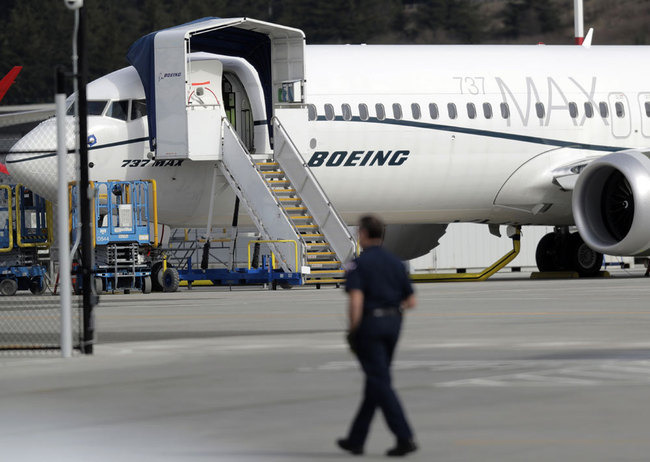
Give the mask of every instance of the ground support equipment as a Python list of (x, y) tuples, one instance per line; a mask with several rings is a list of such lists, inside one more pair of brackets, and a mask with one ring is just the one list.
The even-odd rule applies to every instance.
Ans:
[(44, 293), (47, 288), (47, 268), (39, 252), (45, 251), (49, 259), (49, 251), (52, 241), (52, 209), (51, 204), (21, 185), (0, 185), (0, 294), (9, 296), (13, 295), (19, 290), (28, 290), (37, 295)]
[[(135, 181), (112, 181), (91, 183), (94, 193), (92, 216), (94, 225), (93, 230), (95, 256), (94, 276), (96, 293), (123, 291), (128, 292), (133, 289), (148, 293), (152, 290), (151, 272), (152, 262), (152, 250), (158, 246), (157, 225), (157, 202), (155, 180), (137, 180)], [(76, 232), (77, 211), (75, 201), (71, 199), (72, 221), (72, 233)], [(71, 198), (76, 194), (76, 186), (71, 185)], [(77, 282), (76, 291), (80, 288)]]

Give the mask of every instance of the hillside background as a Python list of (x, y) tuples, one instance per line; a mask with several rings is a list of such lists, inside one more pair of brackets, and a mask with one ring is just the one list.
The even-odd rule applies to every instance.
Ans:
[[(573, 0), (327, 0), (242, 0), (237, 2), (220, 0), (86, 0), (88, 15), (88, 44), (90, 80), (127, 65), (125, 57), (128, 47), (141, 36), (156, 30), (207, 16), (227, 17), (246, 16), (304, 29), (309, 44), (341, 43), (395, 44), (493, 44), (497, 43), (530, 44), (541, 42), (549, 44), (573, 44)], [(25, 66), (15, 85), (2, 101), (2, 105), (47, 102), (52, 100), (54, 67), (60, 63), (70, 69), (73, 13), (65, 8), (62, 0), (2, 0), (0, 16), (0, 75), (4, 75), (14, 65)], [(647, 23), (650, 16), (650, 0), (584, 0), (585, 28), (595, 27), (594, 44), (647, 44), (650, 40)]]

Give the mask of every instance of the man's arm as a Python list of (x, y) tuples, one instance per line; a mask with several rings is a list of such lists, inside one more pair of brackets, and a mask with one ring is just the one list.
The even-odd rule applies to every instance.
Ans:
[(349, 294), (348, 316), (349, 320), (349, 332), (355, 331), (358, 327), (361, 321), (363, 312), (363, 304), (364, 296), (362, 291), (358, 289), (354, 289), (349, 291), (348, 296)]
[(416, 305), (416, 298), (414, 293), (413, 293), (407, 297), (402, 303), (402, 308), (406, 310), (409, 309), (413, 309)]

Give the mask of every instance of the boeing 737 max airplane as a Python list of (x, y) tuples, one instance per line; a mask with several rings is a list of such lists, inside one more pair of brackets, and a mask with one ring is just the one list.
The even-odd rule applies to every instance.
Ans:
[[(302, 110), (282, 123), (327, 195), (344, 220), (351, 225), (363, 213), (374, 212), (388, 221), (387, 242), (402, 258), (412, 258), (433, 249), (449, 222), (557, 226), (557, 232), (541, 240), (538, 254), (546, 271), (571, 266), (586, 274), (599, 270), (601, 253), (616, 255), (646, 255), (650, 253), (650, 164), (645, 148), (650, 146), (650, 85), (647, 81), (649, 46), (304, 46), (304, 78), (289, 99)], [(166, 95), (153, 92), (140, 68), (126, 67), (88, 85), (90, 180), (153, 178), (158, 182), (159, 221), (173, 227), (203, 227), (208, 219), (214, 162), (175, 157), (161, 144), (165, 134), (149, 120), (156, 109), (160, 125)], [(185, 69), (156, 73), (150, 81), (185, 79), (187, 106), (215, 105), (231, 120), (242, 142), (255, 158), (273, 157), (271, 119), (286, 97), (252, 58), (231, 48), (200, 47), (190, 40)], [(12, 177), (51, 200), (56, 198), (55, 120), (47, 120), (18, 142), (6, 162)], [(235, 195), (222, 173), (217, 174), (213, 224), (231, 223)], [(575, 223), (580, 234), (570, 235), (565, 231)], [(241, 32), (237, 25), (220, 31)], [(75, 146), (69, 133), (69, 148)]]

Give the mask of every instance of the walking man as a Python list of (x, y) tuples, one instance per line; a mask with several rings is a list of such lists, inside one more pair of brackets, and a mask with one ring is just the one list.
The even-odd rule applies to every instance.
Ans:
[(403, 310), (415, 307), (414, 293), (403, 263), (381, 247), (384, 225), (376, 216), (364, 216), (359, 222), (359, 242), (364, 252), (351, 263), (347, 273), (346, 288), (349, 298), (349, 322), (348, 341), (352, 350), (356, 354), (365, 375), (365, 384), (362, 402), (346, 438), (336, 441), (339, 447), (355, 455), (363, 454), (364, 446), (376, 408), (380, 408), (391, 431), (397, 439), (397, 446), (387, 451), (387, 456), (403, 456), (417, 450), (413, 434), (399, 400), (391, 384), (390, 367), (401, 328)]

